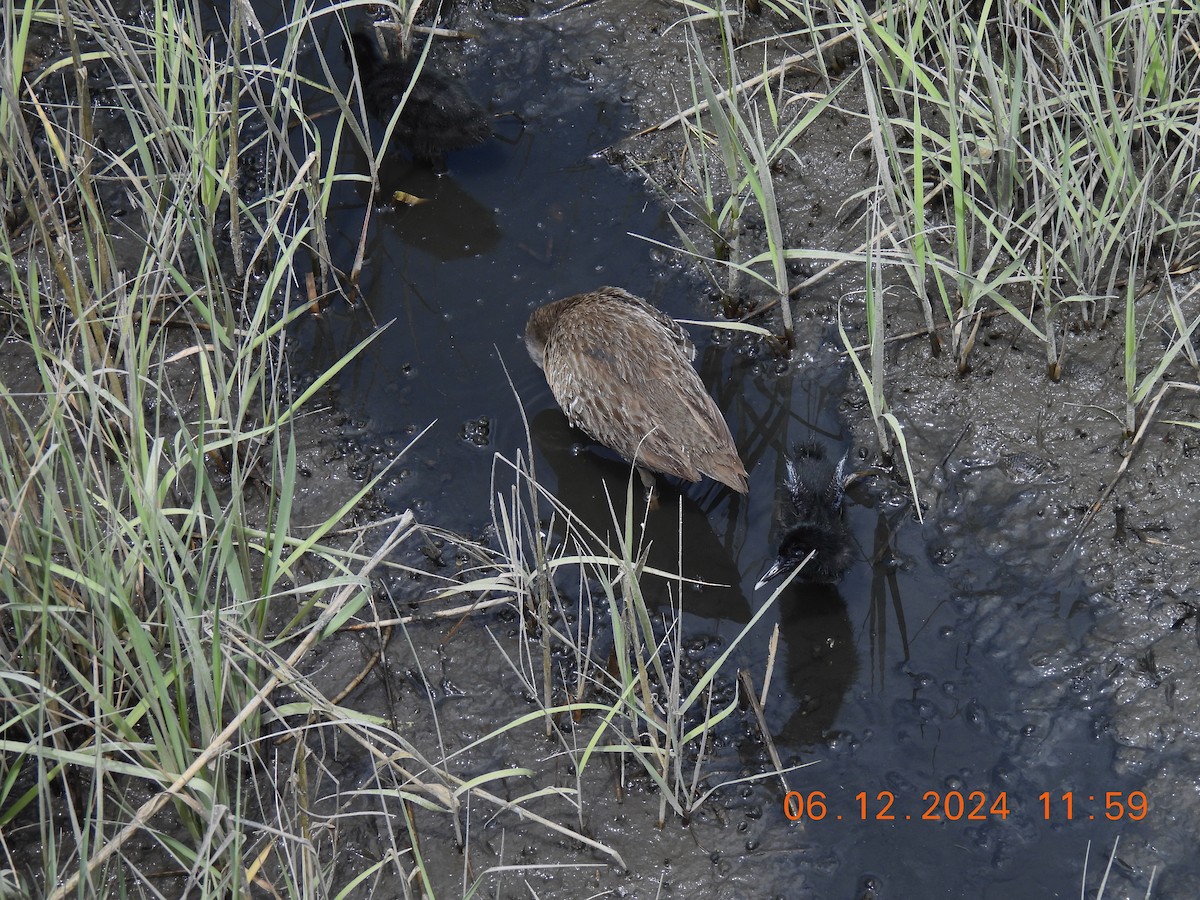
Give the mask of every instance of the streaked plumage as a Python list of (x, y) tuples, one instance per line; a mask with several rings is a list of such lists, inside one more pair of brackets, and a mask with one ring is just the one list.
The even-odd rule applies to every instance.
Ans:
[[(486, 112), (457, 81), (438, 71), (427, 61), (422, 68), (400, 115), (393, 133), (395, 139), (408, 147), (416, 160), (439, 164), (447, 152), (480, 144), (492, 134), (491, 121)], [(416, 53), (401, 61), (385, 61), (374, 39), (363, 32), (353, 32), (351, 37), (366, 109), (374, 117), (385, 124), (390, 120), (413, 79), (419, 57)]]
[(785, 484), (790, 510), (785, 522), (786, 528), (776, 560), (756, 585), (756, 590), (795, 568), (814, 550), (816, 554), (797, 577), (803, 582), (836, 582), (853, 561), (843, 514), (845, 455), (835, 466), (827, 459), (823, 446), (812, 441), (796, 446), (792, 460), (788, 460)]
[(535, 310), (526, 325), (525, 342), (532, 359), (544, 370), (553, 395), (573, 425), (639, 466), (694, 482), (706, 475), (744, 494), (748, 489), (747, 475), (724, 418), (691, 364), (696, 350), (680, 325), (651, 305), (619, 288), (606, 287), (547, 304)]

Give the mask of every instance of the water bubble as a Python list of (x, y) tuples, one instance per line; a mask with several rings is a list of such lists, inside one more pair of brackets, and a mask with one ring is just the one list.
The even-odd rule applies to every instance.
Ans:
[(469, 420), (462, 425), (459, 432), (459, 437), (466, 442), (478, 447), (487, 447), (490, 443), (490, 419), (484, 416), (477, 419)]

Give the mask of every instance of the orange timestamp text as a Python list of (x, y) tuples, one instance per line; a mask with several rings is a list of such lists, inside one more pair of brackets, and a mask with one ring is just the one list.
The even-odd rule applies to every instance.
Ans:
[[(826, 793), (817, 789), (809, 792), (789, 791), (784, 795), (783, 812), (790, 821), (852, 820), (865, 821), (955, 821), (980, 822), (1005, 820), (1012, 813), (1007, 790), (992, 794), (981, 791), (962, 792), (956, 790), (924, 792), (918, 808), (907, 811), (897, 806), (897, 797), (892, 791), (880, 790), (872, 796), (863, 790), (854, 795), (852, 804), (843, 811), (833, 807)], [(1111, 791), (1100, 794), (1077, 795), (1070, 790), (1056, 796), (1044, 791), (1038, 798), (1042, 817), (1046, 821), (1103, 818), (1112, 821), (1139, 821), (1145, 818), (1150, 807), (1143, 791)]]

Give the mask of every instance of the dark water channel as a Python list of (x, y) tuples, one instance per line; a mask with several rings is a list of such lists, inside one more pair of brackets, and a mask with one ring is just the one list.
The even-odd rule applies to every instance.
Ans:
[[(779, 623), (782, 655), (765, 711), (783, 759), (818, 762), (789, 778), (794, 790), (825, 794), (826, 818), (796, 826), (784, 817), (775, 784), (758, 789), (761, 812), (716, 860), (683, 834), (671, 859), (671, 883), (699, 896), (954, 897), (1077, 896), (1086, 842), (1093, 840), (1093, 866), (1127, 824), (1104, 822), (1104, 793), (1138, 787), (1113, 775), (1112, 748), (1088, 684), (1069, 674), (1070, 651), (1092, 620), (1086, 588), (1063, 566), (1057, 568), (1027, 522), (1038, 507), (1038, 485), (1000, 467), (951, 457), (935, 481), (925, 525), (918, 524), (896, 485), (865, 487), (848, 504), (857, 560), (837, 589), (792, 588), (744, 647), (739, 660), (761, 682), (770, 628)], [(630, 233), (674, 242), (667, 216), (647, 188), (597, 155), (638, 125), (616, 82), (604, 87), (572, 74), (573, 35), (554, 21), (496, 17), (456, 63), (493, 110), (517, 109), (527, 124), (501, 118), (488, 145), (450, 155), (450, 173), (439, 178), (394, 156), (386, 165), (385, 186), (431, 199), (420, 207), (383, 207), (370, 228), (360, 307), (335, 306), (296, 330), (297, 357), (318, 366), (333, 360), (381, 324), (391, 323), (343, 375), (339, 401), (348, 416), (366, 423), (361, 442), (386, 459), (432, 421), (436, 423), (399, 464), (384, 493), (396, 510), (412, 507), (425, 522), (476, 536), (487, 526), (493, 454), (513, 458), (526, 444), (517, 397), (530, 418), (541, 481), (589, 522), (606, 521), (601, 480), (623, 493), (628, 467), (595, 452), (567, 426), (519, 338), (532, 307), (603, 283), (626, 287), (680, 318), (714, 318), (717, 310), (691, 272)], [(838, 455), (850, 445), (845, 419), (868, 414), (845, 404), (849, 373), (834, 351), (835, 333), (822, 335), (828, 346), (787, 368), (750, 341), (692, 327), (702, 376), (723, 409), (750, 471), (750, 494), (743, 499), (709, 481), (684, 489), (684, 573), (731, 587), (693, 591), (686, 599), (685, 632), (729, 641), (765, 599), (751, 588), (773, 554), (773, 518), (785, 447), (813, 436)], [(641, 825), (655, 840), (643, 844), (632, 834), (621, 847), (632, 873), (601, 879), (610, 888), (629, 877), (651, 896), (663, 865), (663, 837), (649, 820)], [(366, 195), (347, 187), (336, 196), (335, 252), (350, 265)], [(681, 485), (670, 485), (654, 526), (669, 566)], [(941, 821), (923, 821), (928, 792), (959, 793), (967, 802), (960, 821), (953, 797), (940, 805)], [(463, 698), (454, 715), (496, 717), (495, 697)], [(1075, 792), (1075, 822), (1066, 823), (1060, 794)], [(366, 170), (365, 161), (345, 156), (340, 168)], [(828, 330), (819, 319), (802, 319), (801, 328)], [(1014, 522), (1014, 530), (998, 541), (997, 526)], [(527, 710), (500, 711), (493, 725)], [(1039, 795), (1053, 797), (1048, 821)], [(1007, 817), (995, 804), (1006, 791)], [(550, 880), (540, 895), (556, 896)]]

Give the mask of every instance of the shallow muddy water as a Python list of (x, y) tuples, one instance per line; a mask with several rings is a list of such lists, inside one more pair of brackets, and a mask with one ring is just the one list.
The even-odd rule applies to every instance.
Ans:
[[(1128, 808), (1119, 822), (1105, 820), (1105, 798), (1125, 801), (1145, 784), (1135, 767), (1116, 768), (1099, 672), (1078, 669), (1074, 658), (1101, 609), (1066, 551), (1071, 532), (1052, 506), (1059, 473), (1032, 455), (976, 452), (941, 420), (924, 423), (924, 524), (918, 522), (900, 484), (879, 480), (856, 488), (847, 505), (856, 561), (836, 589), (793, 586), (739, 649), (737, 661), (761, 685), (771, 628), (779, 625), (781, 654), (766, 702), (767, 721), (784, 762), (815, 762), (787, 777), (792, 790), (825, 803), (825, 817), (797, 824), (785, 817), (779, 785), (771, 780), (722, 793), (686, 828), (674, 820), (659, 831), (642, 804), (599, 786), (588, 796), (587, 828), (620, 851), (630, 869), (538, 876), (540, 897), (610, 889), (653, 897), (661, 884), (697, 896), (880, 897), (1077, 896), (1087, 843), (1092, 841), (1092, 885), (1115, 836), (1139, 833)], [(623, 286), (680, 318), (713, 319), (719, 310), (691, 271), (630, 232), (672, 244), (676, 240), (663, 208), (643, 183), (611, 166), (600, 153), (640, 126), (617, 76), (602, 84), (575, 63), (575, 50), (598, 40), (590, 30), (537, 12), (529, 19), (487, 18), (482, 37), (451, 57), (492, 110), (517, 110), (526, 122), (497, 118), (495, 140), (449, 157), (449, 174), (439, 177), (393, 156), (384, 174), (384, 186), (431, 199), (418, 207), (381, 209), (370, 228), (360, 306), (336, 305), (296, 330), (296, 359), (314, 367), (329, 363), (380, 325), (387, 325), (341, 380), (339, 404), (362, 427), (353, 443), (361, 472), (376, 471), (431, 422), (435, 423), (394, 468), (381, 494), (394, 509), (414, 508), (422, 521), (469, 535), (486, 532), (494, 454), (513, 459), (527, 444), (518, 404), (526, 409), (541, 482), (586, 521), (602, 530), (609, 518), (603, 486), (623, 497), (629, 468), (569, 429), (520, 339), (526, 317), (540, 303), (605, 284)], [(768, 596), (751, 589), (773, 555), (783, 455), (792, 442), (815, 437), (836, 455), (851, 447), (852, 422), (869, 414), (848, 397), (850, 375), (829, 322), (818, 316), (800, 319), (802, 349), (788, 366), (750, 340), (692, 326), (701, 375), (724, 411), (751, 475), (745, 499), (711, 482), (665, 485), (663, 508), (649, 514), (657, 553), (651, 564), (674, 568), (677, 503), (682, 503), (684, 574), (728, 586), (686, 592), (684, 635), (718, 649), (731, 640)], [(529, 710), (486, 632), (467, 623), (442, 659), (439, 713), (449, 741), (488, 730)], [(346, 188), (336, 199), (341, 262), (349, 265), (366, 197)], [(523, 858), (547, 864), (584, 857), (510, 821), (482, 828), (518, 827)], [(432, 723), (414, 689), (410, 739), (436, 747)], [(719, 763), (730, 776), (754, 760), (749, 735)], [(449, 625), (413, 629), (416, 646), (431, 654)], [(388, 692), (375, 683), (353, 703), (380, 713)], [(395, 642), (387, 672), (408, 671), (409, 646)], [(514, 738), (506, 753), (539, 752), (537, 740)], [(1123, 871), (1126, 881), (1144, 891), (1143, 873)], [(439, 890), (454, 894), (457, 877), (449, 870)], [(1073, 793), (1073, 821), (1067, 821), (1065, 792)]]

